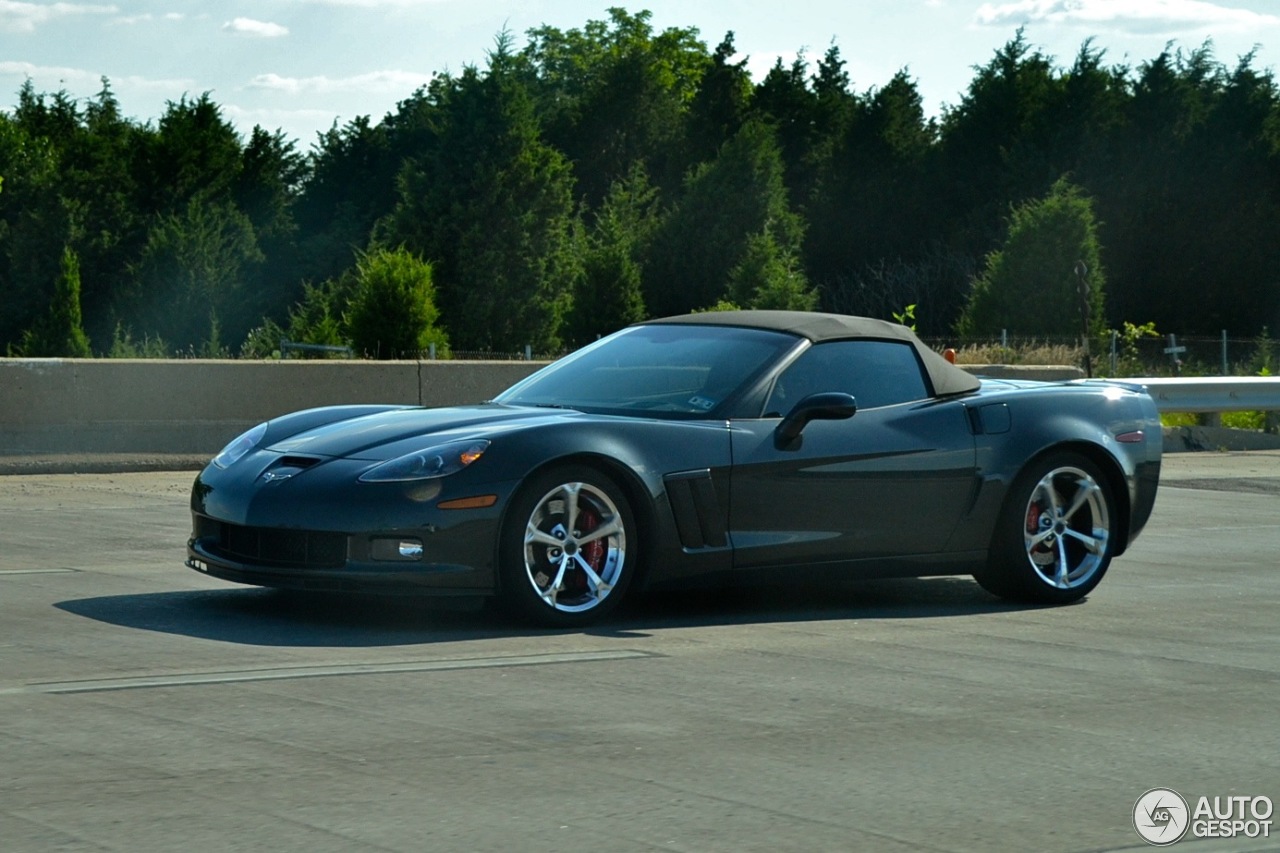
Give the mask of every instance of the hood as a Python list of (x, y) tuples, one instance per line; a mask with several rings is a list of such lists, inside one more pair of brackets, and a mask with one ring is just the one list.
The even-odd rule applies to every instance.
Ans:
[(585, 416), (577, 411), (489, 404), (462, 407), (397, 409), (344, 420), (305, 430), (269, 445), (266, 450), (282, 454), (347, 458), (372, 461), (384, 461), (441, 442), (457, 439), (488, 438), (515, 429)]

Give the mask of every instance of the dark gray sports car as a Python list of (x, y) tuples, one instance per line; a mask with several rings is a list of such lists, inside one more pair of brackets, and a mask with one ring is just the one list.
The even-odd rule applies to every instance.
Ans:
[(194, 483), (188, 566), (219, 578), (262, 586), (498, 595), (525, 616), (552, 626), (578, 626), (605, 615), (632, 589), (730, 583), (754, 578), (873, 577), (969, 573), (997, 596), (1044, 603), (1072, 602), (1090, 592), (1148, 521), (1158, 484), (1162, 438), (1156, 407), (1142, 388), (1094, 381), (1047, 383), (978, 380), (932, 351), (900, 324), (816, 312), (706, 312), (627, 327), (542, 369), (486, 404), (451, 408), (344, 406), (307, 410), (269, 421), (236, 438), (201, 472)]

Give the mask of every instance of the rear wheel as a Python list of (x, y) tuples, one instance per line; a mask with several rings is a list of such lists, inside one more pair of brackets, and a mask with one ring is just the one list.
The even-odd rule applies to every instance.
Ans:
[(1095, 464), (1081, 454), (1062, 452), (1046, 456), (1030, 464), (1016, 479), (994, 534), (988, 565), (974, 575), (981, 585), (994, 594), (1011, 599), (1043, 603), (1066, 603), (1080, 599), (1099, 584), (1109, 565), (1114, 549), (1115, 501), (1107, 480)]
[(587, 466), (563, 466), (540, 475), (523, 486), (509, 511), (500, 553), (503, 595), (508, 605), (521, 616), (551, 627), (577, 627), (596, 621), (618, 605), (631, 582), (636, 562), (637, 533), (633, 514), (622, 490), (607, 475)]

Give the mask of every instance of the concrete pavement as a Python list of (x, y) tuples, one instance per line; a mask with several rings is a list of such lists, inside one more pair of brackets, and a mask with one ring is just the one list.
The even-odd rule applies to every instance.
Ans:
[[(1065, 608), (1013, 608), (989, 597), (967, 578), (845, 583), (826, 589), (779, 588), (639, 600), (612, 623), (587, 632), (538, 632), (512, 626), (488, 611), (359, 598), (304, 598), (217, 582), (181, 567), (190, 472), (0, 477), (0, 849), (22, 853), (47, 850), (504, 851), (1110, 850), (1143, 847), (1130, 818), (1136, 798), (1151, 787), (1168, 786), (1187, 796), (1280, 795), (1276, 706), (1280, 696), (1280, 496), (1280, 453), (1170, 455), (1152, 524), (1086, 602)], [(1259, 842), (1187, 840), (1174, 850), (1268, 849)]]

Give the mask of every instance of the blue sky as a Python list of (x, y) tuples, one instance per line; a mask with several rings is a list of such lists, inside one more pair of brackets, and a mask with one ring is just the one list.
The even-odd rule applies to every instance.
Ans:
[(1135, 65), (1155, 57), (1168, 42), (1189, 50), (1212, 38), (1216, 56), (1229, 65), (1256, 47), (1258, 67), (1273, 68), (1280, 60), (1280, 0), (791, 0), (653, 0), (632, 4), (562, 0), (227, 0), (88, 0), (0, 0), (0, 109), (11, 110), (22, 82), (29, 77), (39, 92), (65, 90), (76, 98), (90, 98), (107, 76), (126, 115), (143, 122), (157, 119), (167, 102), (207, 92), (244, 134), (256, 124), (283, 131), (307, 151), (318, 132), (363, 114), (379, 119), (436, 72), (483, 64), (498, 32), (508, 29), (522, 47), (526, 30), (544, 24), (568, 30), (607, 16), (608, 5), (653, 12), (653, 28), (695, 26), (711, 48), (731, 29), (758, 80), (780, 55), (788, 63), (802, 50), (815, 62), (834, 40), (858, 91), (882, 86), (904, 66), (916, 80), (931, 114), (957, 103), (974, 72), (1023, 25), (1029, 41), (1068, 66), (1086, 37), (1105, 50), (1108, 62)]

